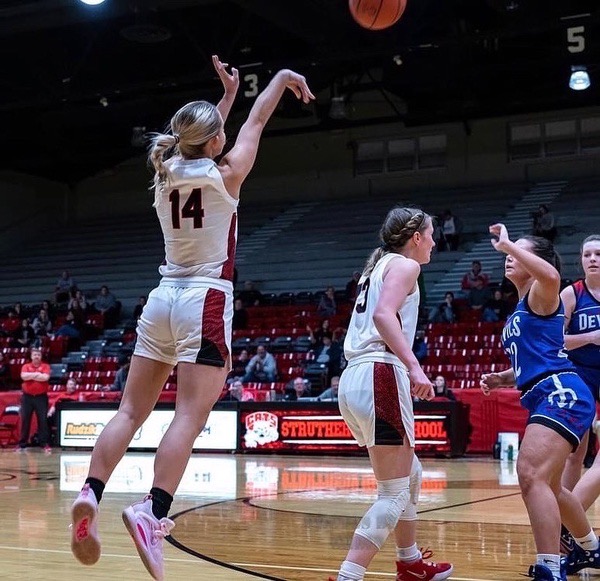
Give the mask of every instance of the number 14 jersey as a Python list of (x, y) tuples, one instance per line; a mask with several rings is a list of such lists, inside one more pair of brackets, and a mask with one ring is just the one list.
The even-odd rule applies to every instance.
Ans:
[(237, 211), (238, 201), (226, 191), (221, 175), (214, 161), (208, 158), (185, 160), (175, 156), (165, 163), (170, 177), (168, 184), (156, 193), (156, 209), (165, 242), (165, 261), (158, 270), (163, 277), (172, 279), (203, 277), (232, 280), (237, 236)]
[[(360, 356), (366, 360), (401, 364), (400, 360), (386, 345), (375, 325), (373, 318), (383, 287), (383, 274), (389, 263), (393, 260), (407, 260), (404, 256), (396, 253), (387, 253), (379, 260), (368, 277), (362, 276), (359, 281), (356, 300), (344, 345), (345, 358), (350, 361)], [(397, 314), (402, 328), (402, 332), (411, 348), (413, 344), (418, 318), (419, 301), (420, 295), (418, 285), (415, 284), (413, 292), (408, 295)]]

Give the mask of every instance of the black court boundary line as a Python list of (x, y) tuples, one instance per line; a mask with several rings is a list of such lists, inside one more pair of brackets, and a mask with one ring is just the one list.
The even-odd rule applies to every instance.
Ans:
[[(173, 546), (192, 556), (227, 569), (246, 574), (262, 579), (273, 581), (287, 581), (284, 579), (260, 573), (219, 560), (202, 553), (196, 551), (184, 545), (178, 541), (171, 535), (164, 538)], [(170, 517), (173, 520), (188, 513), (197, 511), (209, 507), (230, 503), (245, 502), (250, 497), (239, 497), (241, 498), (229, 499), (210, 503), (193, 507), (175, 514)]]

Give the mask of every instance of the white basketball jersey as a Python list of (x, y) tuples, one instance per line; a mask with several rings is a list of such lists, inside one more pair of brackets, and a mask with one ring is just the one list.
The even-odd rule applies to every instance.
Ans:
[(238, 200), (230, 196), (226, 190), (220, 173), (214, 161), (208, 158), (188, 160), (175, 157), (165, 162), (170, 178), (168, 184), (158, 193), (157, 212), (165, 242), (165, 261), (158, 270), (163, 277), (172, 278), (205, 277), (232, 280), (237, 236), (237, 212)]
[[(381, 294), (383, 285), (383, 274), (388, 264), (393, 260), (406, 260), (405, 256), (395, 253), (388, 253), (379, 260), (368, 277), (361, 276), (358, 287), (359, 291), (344, 344), (344, 355), (349, 362), (353, 359), (362, 356), (367, 360), (395, 363), (400, 363), (399, 358), (390, 350), (381, 337), (374, 323), (373, 316)], [(406, 299), (397, 314), (402, 327), (402, 331), (410, 347), (412, 347), (417, 325), (420, 294), (416, 283), (415, 289)]]

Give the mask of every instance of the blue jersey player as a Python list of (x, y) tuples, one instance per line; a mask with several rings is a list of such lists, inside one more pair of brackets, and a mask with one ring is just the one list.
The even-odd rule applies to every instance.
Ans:
[[(514, 385), (522, 392), (521, 402), (530, 414), (518, 457), (517, 470), (522, 496), (528, 512), (537, 550), (536, 564), (529, 568), (529, 576), (539, 581), (561, 581), (566, 573), (573, 573), (585, 567), (600, 568), (599, 543), (580, 503), (572, 493), (561, 485), (561, 476), (568, 456), (578, 445), (594, 419), (595, 403), (588, 388), (576, 373), (575, 367), (564, 352), (564, 308), (560, 299), (560, 260), (551, 242), (543, 238), (527, 237), (511, 242), (504, 224), (490, 226), (493, 248), (506, 254), (505, 275), (517, 288), (519, 301), (503, 330), (503, 343), (513, 365), (507, 371), (482, 375), (481, 386), (484, 393), (502, 385)], [(561, 517), (577, 543), (561, 572), (560, 543)]]
[[(578, 373), (590, 389), (596, 401), (600, 401), (600, 235), (591, 235), (584, 240), (581, 247), (581, 261), (584, 273), (584, 278), (565, 288), (560, 295), (565, 306), (565, 345), (569, 358), (575, 365)], [(581, 476), (582, 462), (587, 450), (588, 433), (577, 451), (569, 457), (563, 476), (563, 485), (572, 490), (587, 511), (600, 494), (600, 454), (591, 469)]]

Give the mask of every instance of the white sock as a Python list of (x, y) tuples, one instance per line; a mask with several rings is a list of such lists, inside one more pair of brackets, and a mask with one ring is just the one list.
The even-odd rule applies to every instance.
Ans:
[(586, 551), (594, 551), (599, 548), (599, 543), (598, 538), (593, 530), (589, 530), (591, 531), (584, 537), (580, 538), (575, 538), (576, 543)]
[(549, 569), (555, 578), (561, 579), (560, 562), (560, 555), (548, 554), (537, 554), (537, 564), (542, 565)]
[(417, 561), (422, 558), (422, 555), (418, 548), (416, 542), (412, 546), (404, 548), (400, 547), (396, 547), (396, 554), (398, 560), (406, 563), (412, 563)]
[(346, 560), (341, 565), (338, 577), (338, 581), (362, 581), (366, 572), (366, 568), (352, 562)]

